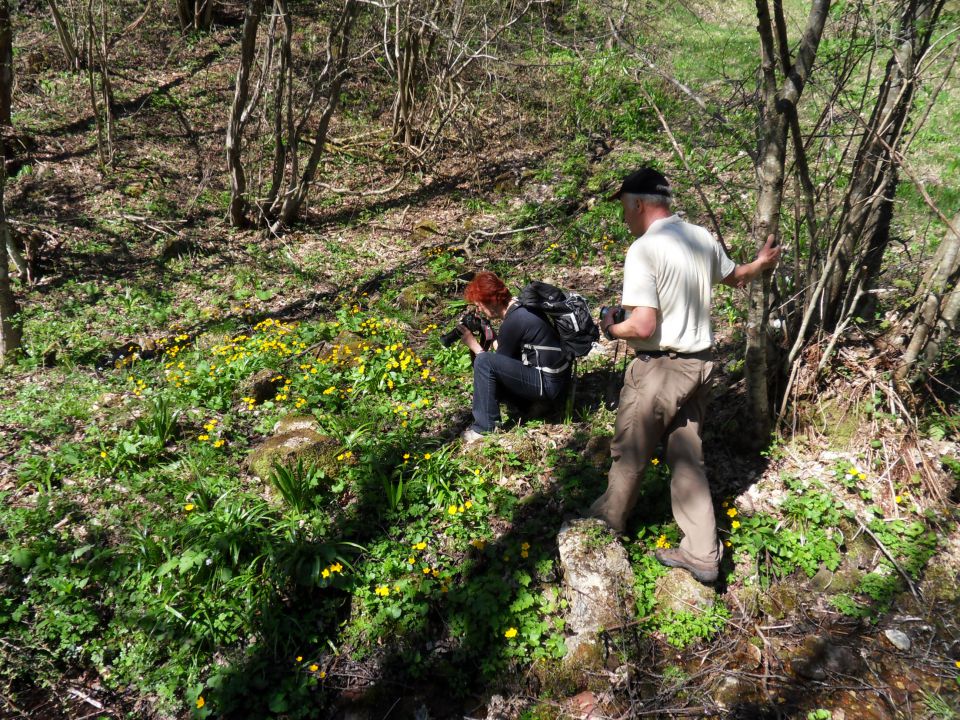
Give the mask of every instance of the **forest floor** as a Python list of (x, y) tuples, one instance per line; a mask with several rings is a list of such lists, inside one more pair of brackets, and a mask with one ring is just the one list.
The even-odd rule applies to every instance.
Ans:
[[(622, 540), (636, 575), (631, 622), (602, 634), (602, 661), (581, 667), (563, 662), (564, 608), (555, 537), (564, 518), (579, 514), (603, 488), (625, 347), (604, 341), (581, 364), (574, 404), (546, 420), (516, 424), (474, 447), (456, 439), (469, 420), (470, 374), (466, 351), (437, 341), (458, 316), (464, 281), (477, 269), (495, 270), (515, 289), (535, 278), (584, 294), (594, 308), (616, 302), (628, 236), (606, 194), (638, 160), (675, 163), (664, 137), (621, 138), (563, 131), (562, 77), (521, 103), (479, 106), (474, 123), (482, 144), (450, 148), (429, 167), (407, 166), (383, 128), (388, 101), (369, 78), (359, 78), (345, 118), (336, 121), (322, 182), (351, 192), (317, 189), (300, 223), (281, 235), (228, 227), (223, 142), (234, 68), (239, 14), (189, 42), (155, 23), (116, 49), (114, 166), (101, 168), (85, 77), (56, 70), (56, 38), (29, 12), (18, 29), (16, 148), (8, 164), (7, 209), (15, 233), (28, 245), (32, 278), (18, 286), (28, 345), (24, 362), (3, 370), (0, 394), (0, 718), (154, 717), (523, 718), (681, 717), (871, 719), (960, 717), (960, 552), (956, 413), (908, 411), (890, 386), (888, 353), (869, 329), (849, 335), (823, 374), (801, 382), (777, 440), (760, 452), (747, 441), (742, 360), (744, 291), (720, 291), (715, 312), (719, 374), (703, 441), (726, 552), (715, 607), (704, 614), (662, 612), (652, 593), (664, 571), (649, 561), (654, 547), (677, 542), (663, 465), (649, 469), (644, 499)], [(309, 415), (336, 449), (311, 469), (257, 477), (249, 458), (290, 415)], [(250, 378), (267, 370), (287, 379), (262, 399), (248, 403)], [(707, 215), (684, 185), (680, 205), (705, 224)]]

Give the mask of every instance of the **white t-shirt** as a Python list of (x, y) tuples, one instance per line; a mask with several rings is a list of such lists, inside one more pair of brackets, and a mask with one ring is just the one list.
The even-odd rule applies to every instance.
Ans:
[(713, 285), (720, 282), (736, 269), (736, 264), (727, 256), (719, 242), (705, 228), (682, 221), (677, 215), (654, 221), (644, 234), (635, 240), (628, 250), (625, 261), (622, 305), (627, 306), (656, 308), (658, 312), (658, 324), (654, 335), (645, 340), (629, 339), (629, 345), (636, 350), (667, 350), (691, 354), (710, 348), (713, 342), (710, 314)]

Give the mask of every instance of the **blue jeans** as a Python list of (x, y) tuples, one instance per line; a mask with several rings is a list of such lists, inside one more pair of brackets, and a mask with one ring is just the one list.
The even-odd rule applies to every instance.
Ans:
[(493, 352), (485, 352), (477, 355), (474, 362), (474, 377), (473, 408), (474, 422), (472, 429), (481, 433), (489, 433), (495, 429), (500, 420), (499, 402), (504, 401), (530, 401), (543, 398), (553, 401), (565, 395), (570, 375), (570, 369), (558, 374), (543, 372), (518, 360)]

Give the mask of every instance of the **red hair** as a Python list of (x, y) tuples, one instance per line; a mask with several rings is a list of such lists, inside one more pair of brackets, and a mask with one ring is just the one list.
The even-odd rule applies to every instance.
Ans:
[(465, 290), (464, 297), (468, 303), (475, 304), (479, 302), (488, 305), (497, 305), (506, 306), (512, 298), (510, 291), (497, 275), (491, 272), (484, 271), (476, 274)]

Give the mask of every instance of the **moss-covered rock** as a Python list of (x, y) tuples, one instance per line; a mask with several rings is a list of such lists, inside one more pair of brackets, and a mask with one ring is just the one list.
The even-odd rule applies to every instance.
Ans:
[(800, 598), (800, 590), (789, 583), (778, 583), (770, 586), (766, 592), (760, 594), (758, 598), (759, 608), (768, 615), (776, 619), (783, 619), (796, 611)]
[(242, 398), (253, 398), (257, 404), (273, 399), (284, 384), (284, 378), (279, 371), (269, 368), (257, 372), (239, 385), (235, 392), (235, 401), (240, 402)]
[(422, 307), (436, 305), (438, 297), (438, 287), (429, 281), (422, 281), (410, 285), (401, 290), (397, 297), (397, 304), (402, 308), (409, 311), (419, 312)]
[(702, 584), (698, 581), (687, 571), (677, 568), (672, 568), (667, 574), (657, 579), (654, 594), (658, 611), (686, 612), (696, 614), (713, 606), (717, 595), (713, 589)]
[(333, 439), (308, 429), (281, 433), (268, 439), (253, 449), (247, 459), (247, 468), (253, 474), (262, 479), (268, 479), (275, 464), (291, 465), (298, 462), (320, 468), (333, 475), (336, 469), (336, 456), (340, 449), (339, 443)]

